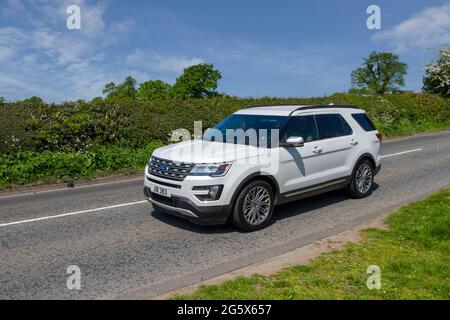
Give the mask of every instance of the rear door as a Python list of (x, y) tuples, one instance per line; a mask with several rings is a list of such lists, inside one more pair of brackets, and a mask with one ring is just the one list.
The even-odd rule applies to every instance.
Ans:
[(331, 180), (350, 175), (351, 174), (352, 156), (354, 149), (358, 144), (352, 129), (345, 119), (338, 113), (329, 113), (316, 115), (319, 131), (324, 163), (324, 174), (327, 178), (327, 180)]

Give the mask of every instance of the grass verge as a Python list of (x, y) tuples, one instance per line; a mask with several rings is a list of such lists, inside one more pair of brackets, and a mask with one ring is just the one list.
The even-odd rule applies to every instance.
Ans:
[(135, 149), (110, 146), (108, 147), (96, 145), (83, 152), (56, 152), (52, 151), (36, 152), (20, 152), (10, 155), (0, 157), (0, 189), (18, 185), (29, 184), (35, 182), (42, 182), (46, 183), (55, 182), (71, 182), (77, 179), (88, 179), (114, 173), (133, 173), (142, 171), (148, 161), (150, 156), (155, 149), (164, 145), (159, 142), (154, 142), (141, 149)]
[[(237, 278), (219, 285), (202, 287), (192, 294), (175, 296), (174, 299), (450, 299), (450, 188), (435, 194), (424, 200), (406, 206), (391, 214), (387, 219), (389, 230), (370, 229), (363, 231), (363, 242), (356, 244), (348, 244), (344, 249), (325, 254), (306, 265), (293, 266), (267, 277), (258, 275)], [(380, 266), (381, 274), (381, 289), (369, 290), (366, 285), (368, 277), (367, 268), (372, 265)]]

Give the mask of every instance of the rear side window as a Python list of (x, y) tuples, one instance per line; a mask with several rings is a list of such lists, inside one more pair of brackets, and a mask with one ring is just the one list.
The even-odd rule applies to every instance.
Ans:
[(322, 139), (334, 138), (337, 137), (350, 135), (353, 133), (351, 128), (344, 118), (339, 114), (325, 114), (323, 115), (317, 115), (316, 117), (319, 125), (320, 137)]
[(360, 113), (356, 114), (352, 114), (352, 116), (364, 130), (368, 132), (371, 131), (375, 131), (376, 129), (375, 125), (373, 123), (369, 117), (364, 113)]

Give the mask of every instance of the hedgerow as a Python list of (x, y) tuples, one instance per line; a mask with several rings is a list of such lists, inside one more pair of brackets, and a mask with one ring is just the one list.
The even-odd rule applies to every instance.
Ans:
[(275, 98), (243, 99), (226, 97), (192, 100), (166, 100), (147, 102), (141, 102), (136, 100), (120, 101), (96, 99), (91, 102), (74, 102), (58, 105), (52, 104), (48, 105), (7, 104), (0, 106), (1, 125), (0, 130), (0, 153), (9, 154), (21, 151), (80, 151), (89, 149), (93, 145), (111, 145), (129, 148), (140, 148), (155, 140), (166, 141), (173, 129), (184, 128), (193, 131), (194, 121), (203, 121), (203, 128), (212, 126), (228, 115), (241, 108), (248, 105), (275, 104), (356, 104), (366, 110), (385, 136), (398, 135), (426, 130), (431, 126), (442, 126), (450, 121), (450, 100), (427, 94), (401, 94), (377, 96), (363, 96), (344, 94), (335, 94), (328, 97), (301, 99), (294, 98), (282, 99)]
[(39, 181), (51, 182), (56, 181), (68, 182), (78, 178), (93, 178), (99, 175), (122, 172), (134, 172), (142, 170), (154, 150), (163, 145), (161, 142), (153, 142), (140, 149), (133, 149), (115, 146), (104, 146), (96, 145), (91, 147), (87, 150), (76, 152), (50, 151), (48, 150), (40, 152), (28, 151), (22, 151), (0, 157), (0, 187), (11, 185), (24, 184)]
[(202, 121), (204, 129), (210, 127), (237, 110), (249, 105), (282, 104), (356, 104), (367, 111), (383, 135), (389, 137), (446, 128), (450, 128), (450, 100), (428, 94), (403, 93), (399, 94), (372, 96), (364, 96), (348, 94), (335, 94), (328, 97), (306, 98), (271, 98), (245, 99), (229, 97), (217, 97), (208, 99), (188, 100), (165, 100), (146, 102), (131, 100), (94, 99), (90, 102), (77, 101), (60, 104), (26, 103), (0, 104), (0, 186), (27, 183), (40, 180), (58, 180), (76, 177), (91, 177), (103, 173), (139, 170), (144, 166), (151, 152), (156, 146), (167, 143), (171, 132), (176, 129), (185, 128), (193, 133), (194, 121)]

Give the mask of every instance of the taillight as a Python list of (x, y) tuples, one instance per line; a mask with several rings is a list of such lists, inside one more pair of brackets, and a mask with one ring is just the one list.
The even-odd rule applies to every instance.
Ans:
[(380, 142), (381, 144), (383, 139), (381, 133), (376, 133), (376, 136), (377, 138)]

